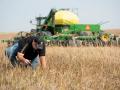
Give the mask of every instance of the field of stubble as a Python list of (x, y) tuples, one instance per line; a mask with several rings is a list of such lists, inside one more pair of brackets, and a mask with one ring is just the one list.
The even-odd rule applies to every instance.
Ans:
[(71, 47), (48, 47), (46, 51), (47, 51), (46, 57), (47, 63), (47, 68), (46, 70), (42, 70), (42, 69), (38, 67), (37, 70), (34, 71), (29, 68), (25, 69), (21, 68), (12, 68), (8, 60), (4, 55), (4, 49), (5, 47), (2, 43), (0, 46), (0, 90), (120, 90), (120, 47)]

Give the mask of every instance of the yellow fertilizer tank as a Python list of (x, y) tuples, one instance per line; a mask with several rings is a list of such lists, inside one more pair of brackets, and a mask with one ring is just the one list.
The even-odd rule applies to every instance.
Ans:
[(55, 24), (58, 25), (64, 25), (75, 24), (79, 24), (79, 18), (77, 17), (78, 16), (73, 13), (69, 11), (61, 10), (59, 12), (58, 10), (55, 14)]

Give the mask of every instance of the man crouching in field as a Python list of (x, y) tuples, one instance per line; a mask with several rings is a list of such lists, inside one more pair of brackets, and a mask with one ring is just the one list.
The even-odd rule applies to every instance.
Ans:
[(11, 62), (11, 64), (15, 67), (16, 65), (25, 66), (25, 67), (29, 66), (33, 67), (31, 68), (34, 69), (38, 66), (39, 62), (40, 61), (42, 68), (45, 69), (46, 67), (45, 52), (45, 44), (38, 39), (38, 38), (34, 36), (29, 36), (31, 37), (24, 38), (18, 41), (19, 42), (10, 47), (11, 49), (10, 48), (9, 52), (5, 51), (10, 54), (8, 55), (10, 56), (9, 58)]

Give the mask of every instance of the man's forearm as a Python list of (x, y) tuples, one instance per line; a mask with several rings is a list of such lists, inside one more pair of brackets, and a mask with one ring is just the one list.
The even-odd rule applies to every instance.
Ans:
[(40, 58), (40, 62), (43, 69), (47, 68), (46, 67), (46, 61), (45, 56), (41, 56)]

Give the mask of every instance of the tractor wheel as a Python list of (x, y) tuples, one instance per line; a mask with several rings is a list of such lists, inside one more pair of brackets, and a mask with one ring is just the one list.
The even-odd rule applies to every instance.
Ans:
[(104, 33), (100, 35), (100, 40), (102, 41), (102, 45), (105, 46), (107, 45), (110, 40), (110, 35), (108, 33)]

